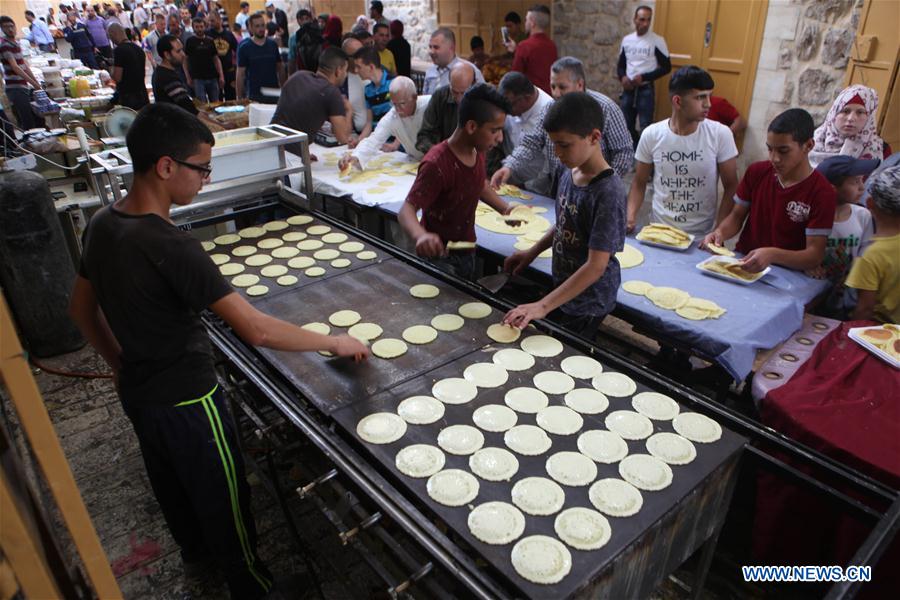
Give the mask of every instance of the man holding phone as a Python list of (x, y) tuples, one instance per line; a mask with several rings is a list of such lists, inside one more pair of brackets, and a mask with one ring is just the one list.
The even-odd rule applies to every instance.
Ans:
[(519, 44), (513, 39), (509, 39), (509, 29), (504, 37), (504, 44), (508, 51), (515, 54), (511, 70), (520, 72), (525, 74), (533, 84), (546, 92), (550, 94), (550, 68), (558, 57), (556, 45), (545, 32), (549, 31), (551, 16), (550, 9), (544, 5), (536, 5), (527, 12), (525, 22), (525, 28), (528, 33), (528, 38)]

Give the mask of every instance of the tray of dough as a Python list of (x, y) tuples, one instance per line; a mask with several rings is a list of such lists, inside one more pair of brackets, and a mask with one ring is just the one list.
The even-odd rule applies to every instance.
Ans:
[(640, 544), (674, 546), (661, 524), (675, 520), (691, 531), (684, 545), (697, 542), (693, 537), (717, 511), (728, 510), (723, 497), (745, 439), (624, 374), (616, 372), (536, 330), (526, 329), (518, 340), (488, 346), (461, 356), (427, 373), (335, 411), (332, 416), (351, 437), (432, 515), (446, 523), (455, 535), (496, 570), (519, 594), (533, 598), (565, 598), (598, 594), (598, 579), (636, 576), (651, 553)]

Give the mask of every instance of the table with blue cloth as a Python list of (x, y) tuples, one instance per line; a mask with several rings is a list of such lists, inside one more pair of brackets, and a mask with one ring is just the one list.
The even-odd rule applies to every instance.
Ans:
[[(772, 348), (783, 342), (802, 326), (805, 306), (828, 289), (828, 283), (776, 265), (762, 280), (746, 286), (729, 282), (704, 274), (695, 266), (712, 255), (698, 248), (699, 239), (686, 251), (669, 250), (639, 243), (632, 235), (625, 240), (644, 254), (644, 262), (636, 267), (622, 270), (622, 281), (641, 280), (656, 286), (669, 286), (684, 290), (692, 296), (713, 301), (728, 311), (722, 317), (700, 321), (688, 320), (669, 310), (659, 308), (645, 297), (618, 290), (615, 314), (656, 340), (689, 350), (702, 358), (717, 363), (736, 381), (742, 381), (751, 373), (757, 351)], [(479, 251), (490, 253), (501, 259), (514, 253), (516, 236), (487, 231), (475, 225)], [(389, 202), (378, 203), (376, 209), (394, 219), (402, 206), (406, 191), (399, 184)], [(508, 197), (504, 199), (547, 208), (545, 215), (552, 223), (555, 219), (555, 202), (551, 198), (529, 193), (532, 197), (528, 200)], [(548, 282), (552, 271), (552, 260), (539, 258), (524, 272)]]

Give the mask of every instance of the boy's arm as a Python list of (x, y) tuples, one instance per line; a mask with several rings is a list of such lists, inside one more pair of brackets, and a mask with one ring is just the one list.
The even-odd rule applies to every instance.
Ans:
[(589, 250), (588, 260), (581, 267), (561, 284), (538, 302), (520, 305), (508, 312), (504, 318), (503, 323), (522, 329), (528, 325), (532, 320), (541, 319), (554, 310), (577, 296), (602, 277), (607, 267), (611, 254), (605, 251)]
[(704, 248), (710, 243), (721, 246), (727, 240), (732, 238), (740, 231), (745, 219), (749, 212), (750, 206), (749, 204), (734, 203), (732, 210), (722, 221), (713, 232), (707, 235), (701, 243), (699, 247)]
[(501, 198), (491, 186), (489, 181), (485, 180), (485, 182), (480, 197), (486, 204), (502, 215), (507, 215), (511, 212), (512, 208), (508, 203)]
[(112, 332), (99, 305), (92, 285), (88, 279), (78, 275), (75, 280), (70, 300), (69, 311), (70, 317), (87, 340), (101, 355), (116, 375), (121, 367), (121, 347)]
[(751, 272), (760, 272), (770, 265), (775, 264), (792, 269), (802, 271), (813, 269), (821, 264), (824, 257), (826, 248), (827, 236), (806, 236), (806, 247), (802, 250), (792, 251), (774, 247), (757, 248), (748, 253), (741, 262), (743, 268)]
[(850, 315), (852, 320), (874, 320), (874, 308), (877, 302), (877, 291), (873, 290), (867, 290), (857, 289), (857, 303)]
[(243, 340), (251, 345), (286, 351), (327, 351), (339, 356), (351, 356), (358, 360), (365, 358), (369, 355), (368, 349), (358, 340), (349, 336), (327, 336), (313, 332), (263, 313), (254, 307), (236, 292), (232, 292), (209, 306), (213, 311), (230, 325)]
[(732, 212), (734, 205), (734, 197), (738, 186), (739, 180), (737, 175), (736, 158), (733, 158), (718, 164), (718, 173), (723, 185), (723, 193), (715, 222), (717, 226), (722, 223), (727, 216)]
[(236, 72), (235, 84), (236, 96), (238, 100), (242, 100), (245, 96), (245, 87), (244, 83), (246, 70), (246, 66), (238, 66)]
[(418, 255), (426, 257), (436, 257), (444, 254), (444, 247), (440, 237), (436, 234), (427, 231), (420, 223), (416, 214), (417, 208), (407, 200), (403, 205), (398, 214), (398, 221), (407, 234), (415, 241), (415, 248)]
[(653, 167), (652, 163), (646, 163), (639, 160), (635, 160), (635, 175), (628, 195), (627, 212), (627, 231), (630, 232), (634, 230), (637, 214), (643, 203), (647, 184), (653, 171)]
[(504, 271), (508, 272), (512, 274), (517, 274), (534, 261), (540, 253), (551, 247), (554, 235), (554, 230), (552, 228), (546, 232), (542, 238), (529, 249), (517, 251), (505, 259), (504, 264)]

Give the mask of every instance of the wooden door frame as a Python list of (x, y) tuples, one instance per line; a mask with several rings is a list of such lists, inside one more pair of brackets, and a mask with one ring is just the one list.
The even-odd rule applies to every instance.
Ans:
[[(758, 16), (752, 24), (753, 28), (752, 35), (753, 43), (750, 49), (750, 58), (747, 64), (748, 75), (742, 90), (738, 90), (737, 97), (728, 99), (735, 107), (744, 119), (748, 119), (752, 101), (752, 94), (755, 84), (769, 4), (768, 0), (754, 0), (753, 3), (759, 12)], [(654, 10), (654, 23), (659, 21), (666, 22), (662, 17), (668, 17), (668, 12), (677, 0), (657, 0)], [(704, 46), (701, 56), (701, 63), (705, 60), (707, 46)], [(707, 1), (707, 19), (711, 6), (711, 2)], [(656, 90), (658, 94), (662, 86), (658, 85)]]

